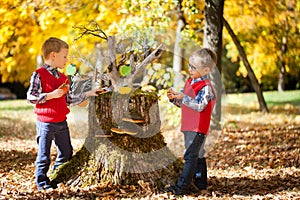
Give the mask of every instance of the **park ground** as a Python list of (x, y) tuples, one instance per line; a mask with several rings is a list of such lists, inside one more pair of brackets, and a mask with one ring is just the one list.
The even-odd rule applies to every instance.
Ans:
[[(284, 93), (270, 92), (264, 93), (271, 113), (263, 113), (259, 112), (255, 94), (241, 94), (227, 95), (224, 102), (222, 119), (223, 123), (223, 130), (213, 142), (207, 156), (208, 166), (209, 186), (207, 190), (179, 197), (168, 194), (152, 188), (146, 183), (142, 181), (135, 185), (125, 185), (117, 186), (109, 184), (101, 184), (83, 188), (73, 188), (61, 184), (56, 190), (44, 192), (38, 192), (34, 183), (35, 158), (37, 151), (35, 139), (35, 117), (33, 113), (33, 107), (24, 100), (0, 101), (0, 199), (158, 199), (283, 199), (300, 199), (300, 91), (289, 91)], [(85, 108), (73, 108), (68, 117), (72, 138), (72, 142), (75, 150), (79, 148), (83, 142), (86, 135), (86, 121), (87, 117)], [(164, 125), (162, 131), (168, 146), (178, 157), (182, 156), (183, 148), (182, 136), (178, 129)], [(57, 153), (54, 147), (51, 152), (53, 161)]]

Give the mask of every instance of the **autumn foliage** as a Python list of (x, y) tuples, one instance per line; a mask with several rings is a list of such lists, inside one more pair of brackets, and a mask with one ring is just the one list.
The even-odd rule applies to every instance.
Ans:
[[(79, 1), (72, 0), (38, 1), (16, 1), (2, 0), (0, 14), (1, 19), (0, 26), (0, 73), (2, 82), (12, 82), (16, 81), (28, 86), (30, 75), (37, 67), (36, 61), (39, 54), (42, 41), (51, 36), (56, 36), (68, 42), (73, 49), (79, 49), (85, 54), (92, 50), (96, 41), (92, 39), (88, 39), (79, 43), (74, 41), (76, 35), (75, 26), (88, 24), (91, 20), (95, 20), (108, 35), (121, 34), (139, 29), (154, 28), (176, 30), (178, 6), (181, 2), (181, 11), (186, 25), (182, 31), (183, 36), (191, 39), (202, 46), (204, 19), (203, 11), (206, 1), (191, 1), (187, 0), (177, 1), (168, 0), (146, 1), (141, 0), (137, 1), (130, 0), (120, 1), (101, 1), (97, 2), (85, 0)], [(249, 1), (237, 0), (225, 0), (224, 17), (235, 31), (245, 50), (250, 62), (259, 81), (267, 88), (274, 89), (280, 69), (280, 63), (285, 63), (285, 72), (292, 77), (290, 82), (296, 86), (292, 80), (299, 79), (299, 29), (299, 14), (300, 4), (297, 0), (283, 1), (271, 1), (253, 0)], [(238, 76), (244, 77), (248, 74), (239, 59), (238, 53), (228, 33), (224, 31), (224, 48), (226, 56), (231, 62), (235, 62), (239, 65), (239, 69), (233, 72)], [(282, 54), (282, 48), (288, 49)], [(71, 63), (77, 61), (70, 58)], [(230, 62), (226, 67), (232, 66)]]

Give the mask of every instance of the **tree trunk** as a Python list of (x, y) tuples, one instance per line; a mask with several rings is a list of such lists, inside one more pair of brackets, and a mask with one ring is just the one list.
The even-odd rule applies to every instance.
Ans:
[(278, 87), (278, 92), (283, 92), (285, 89), (285, 72), (286, 74), (285, 62), (286, 61), (282, 60), (280, 62), (280, 70), (279, 74)]
[(289, 31), (288, 19), (286, 19), (286, 22), (284, 36), (282, 38), (281, 48), (280, 61), (280, 65), (278, 85), (278, 90), (279, 92), (283, 92), (285, 89), (285, 81), (286, 67), (286, 63), (285, 59), (288, 48), (288, 43), (287, 39), (288, 37), (287, 35)]
[(257, 95), (258, 100), (261, 112), (268, 112), (268, 110), (267, 105), (263, 96), (262, 91), (260, 87), (257, 79), (251, 67), (249, 62), (248, 62), (246, 54), (238, 39), (231, 28), (227, 21), (223, 18), (223, 22), (226, 28), (234, 42), (239, 52), (241, 58), (247, 70), (249, 79), (250, 79), (251, 83), (252, 86)]
[(211, 80), (214, 87), (218, 96), (214, 111), (213, 112), (213, 116), (211, 128), (219, 130), (220, 129), (221, 113), (221, 96), (223, 92), (223, 88), (221, 76), (222, 67), (221, 66), (222, 44), (222, 33), (223, 25), (222, 20), (224, 4), (224, 0), (206, 0), (205, 9), (205, 20), (204, 39), (203, 44), (204, 42), (204, 47), (211, 49), (217, 53), (217, 68), (213, 69), (210, 75)]
[(177, 11), (178, 13), (177, 18), (178, 16), (177, 24), (175, 40), (174, 49), (173, 63), (174, 77), (174, 81), (173, 88), (174, 86), (175, 90), (179, 90), (182, 85), (183, 78), (181, 73), (182, 67), (182, 61), (183, 57), (182, 52), (182, 48), (180, 47), (180, 43), (182, 39), (181, 32), (185, 25), (185, 22), (182, 11), (181, 12), (182, 4), (181, 6), (182, 1), (183, 0), (179, 1)]

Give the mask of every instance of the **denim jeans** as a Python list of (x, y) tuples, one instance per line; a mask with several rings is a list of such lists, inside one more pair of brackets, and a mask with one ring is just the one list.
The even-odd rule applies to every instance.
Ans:
[(46, 176), (49, 169), (50, 163), (50, 153), (52, 141), (54, 140), (57, 150), (57, 156), (55, 164), (52, 170), (54, 170), (60, 165), (66, 162), (72, 157), (72, 153), (73, 149), (71, 143), (69, 129), (66, 121), (61, 122), (57, 123), (47, 123), (38, 121), (36, 122), (37, 138), (36, 136), (38, 147), (38, 151), (36, 161), (36, 183), (38, 187), (50, 184), (50, 179)]
[(195, 176), (198, 162), (198, 158), (203, 158), (205, 153), (204, 151), (205, 135), (200, 133), (189, 131), (185, 131), (187, 132), (182, 132), (184, 133), (185, 147), (186, 149), (184, 155), (184, 165), (183, 170), (177, 182), (177, 186), (181, 188), (182, 189), (188, 189), (192, 181), (192, 180)]

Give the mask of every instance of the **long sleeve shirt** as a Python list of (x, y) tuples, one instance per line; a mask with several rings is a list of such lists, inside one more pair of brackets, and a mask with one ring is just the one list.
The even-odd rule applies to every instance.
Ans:
[[(46, 93), (42, 93), (42, 87), (41, 83), (40, 76), (37, 72), (33, 72), (30, 82), (30, 86), (27, 93), (27, 99), (30, 103), (35, 104), (42, 104), (46, 102)], [(71, 90), (69, 90), (66, 95), (66, 101), (69, 106), (76, 105), (87, 99), (85, 93), (80, 93), (75, 95)], [(49, 65), (45, 64), (43, 67), (48, 71), (54, 76), (59, 79), (59, 74), (57, 68), (55, 68)]]
[[(189, 97), (191, 96), (184, 95), (183, 99), (174, 99), (170, 101), (175, 105), (179, 107), (183, 104), (192, 109), (198, 111), (196, 112), (200, 112), (205, 109), (206, 106), (208, 105), (209, 101), (215, 98), (215, 96), (213, 92), (211, 87), (208, 85), (206, 85), (199, 91), (195, 98)], [(205, 76), (195, 79), (192, 80), (191, 84), (204, 80), (208, 78), (207, 74), (206, 76)]]

